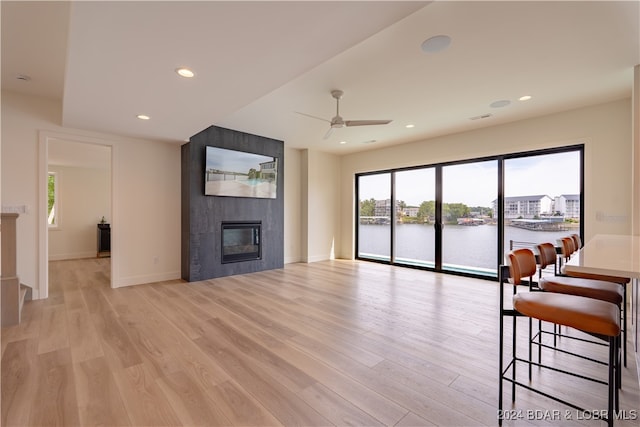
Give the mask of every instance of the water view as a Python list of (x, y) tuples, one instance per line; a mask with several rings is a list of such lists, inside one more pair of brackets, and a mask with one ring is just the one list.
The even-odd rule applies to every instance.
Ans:
[[(477, 226), (445, 225), (443, 231), (443, 260), (444, 268), (464, 270), (476, 270), (495, 273), (497, 264), (497, 226), (487, 224)], [(397, 224), (395, 229), (396, 237), (396, 261), (411, 264), (433, 266), (435, 255), (434, 241), (435, 235), (433, 224)], [(359, 256), (379, 259), (389, 259), (390, 253), (390, 225), (375, 225), (359, 224)], [(550, 242), (555, 244), (557, 239), (578, 231), (578, 227), (573, 231), (533, 231), (507, 225), (505, 229), (505, 252), (510, 249), (510, 241), (515, 242), (515, 247), (527, 246), (523, 242), (536, 243)]]
[[(358, 257), (390, 261), (392, 226), (395, 243), (394, 261), (399, 264), (435, 267), (435, 230), (433, 224), (437, 221), (445, 224), (442, 233), (442, 271), (459, 271), (495, 277), (504, 254), (498, 254), (498, 228), (495, 222), (501, 209), (500, 215), (505, 224), (504, 252), (511, 250), (510, 242), (515, 242), (514, 247), (527, 247), (546, 242), (556, 243), (557, 239), (578, 232), (581, 219), (581, 190), (582, 162), (580, 149), (570, 148), (565, 150), (529, 153), (503, 159), (495, 158), (368, 173), (357, 177), (358, 221)], [(501, 198), (499, 198), (499, 181), (503, 182)]]

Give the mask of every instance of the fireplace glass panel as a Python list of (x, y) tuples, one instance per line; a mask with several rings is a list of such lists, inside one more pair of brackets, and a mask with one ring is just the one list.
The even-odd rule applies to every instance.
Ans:
[(222, 222), (222, 263), (226, 263), (261, 259), (261, 222), (253, 223), (234, 223)]

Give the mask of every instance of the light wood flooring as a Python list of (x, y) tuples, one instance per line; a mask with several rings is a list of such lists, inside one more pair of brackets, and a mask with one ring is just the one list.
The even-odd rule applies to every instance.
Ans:
[[(498, 285), (491, 282), (364, 262), (338, 261), (288, 265), (283, 269), (193, 283), (167, 282), (116, 289), (109, 288), (109, 259), (50, 262), (50, 298), (26, 303), (22, 325), (2, 329), (2, 426), (128, 426), (250, 426), (295, 425), (418, 426), (441, 425), (460, 426), (497, 425), (498, 371)], [(504, 425), (604, 425), (601, 421), (579, 419), (584, 414), (520, 389), (513, 407), (507, 390), (504, 401), (518, 419)], [(534, 380), (589, 409), (606, 409), (605, 386), (534, 369)], [(639, 426), (640, 395), (635, 360), (632, 356), (624, 371), (620, 405), (632, 419), (615, 423), (622, 426)], [(604, 368), (551, 352), (544, 359), (559, 366), (604, 377)]]

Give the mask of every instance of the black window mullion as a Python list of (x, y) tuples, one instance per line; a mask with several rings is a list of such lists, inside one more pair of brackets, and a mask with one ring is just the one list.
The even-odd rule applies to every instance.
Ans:
[(505, 158), (501, 156), (497, 158), (498, 164), (498, 190), (496, 207), (497, 211), (493, 213), (495, 218), (497, 219), (498, 234), (497, 255), (497, 271), (499, 271), (499, 266), (503, 263), (504, 245), (504, 162)]
[(443, 198), (442, 183), (443, 173), (441, 164), (435, 167), (435, 182), (436, 186), (435, 193), (436, 198), (435, 203), (435, 221), (434, 225), (435, 229), (435, 271), (442, 271), (442, 237), (443, 232), (442, 213), (442, 196)]
[(580, 180), (579, 184), (580, 188), (580, 226), (579, 231), (580, 237), (584, 243), (585, 239), (584, 232), (584, 200), (584, 147), (580, 151), (579, 162), (580, 160)]
[(355, 253), (355, 257), (357, 260), (360, 256), (359, 245), (360, 223), (360, 176), (356, 176), (355, 183), (355, 193), (356, 197), (355, 216), (354, 222), (355, 234), (355, 240), (354, 245)]
[(390, 178), (391, 182), (390, 185), (391, 192), (390, 223), (390, 263), (393, 264), (395, 263), (395, 244), (396, 212), (396, 202), (395, 179), (395, 172), (390, 172)]

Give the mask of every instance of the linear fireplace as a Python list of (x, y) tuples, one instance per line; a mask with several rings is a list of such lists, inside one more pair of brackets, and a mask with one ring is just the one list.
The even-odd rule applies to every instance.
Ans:
[(222, 222), (221, 242), (222, 246), (222, 263), (228, 263), (261, 259), (261, 221), (253, 222)]

